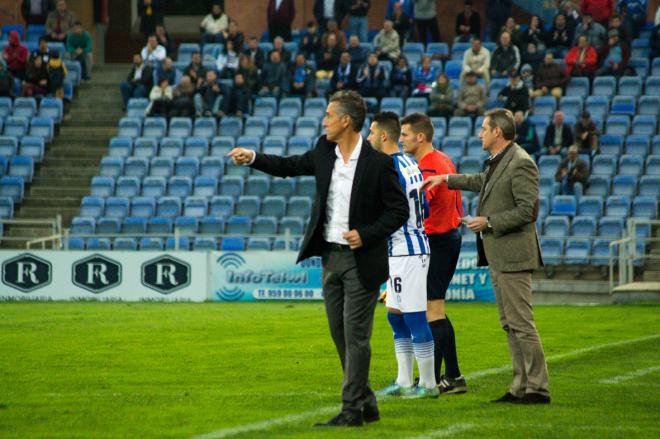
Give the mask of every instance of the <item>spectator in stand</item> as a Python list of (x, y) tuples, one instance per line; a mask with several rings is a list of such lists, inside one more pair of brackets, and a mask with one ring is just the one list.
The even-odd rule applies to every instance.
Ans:
[(477, 81), (477, 75), (473, 72), (468, 72), (459, 90), (457, 105), (454, 115), (459, 116), (469, 116), (474, 117), (482, 115), (484, 112), (486, 101), (486, 90)]
[(376, 49), (379, 59), (389, 60), (395, 62), (401, 53), (400, 39), (398, 33), (394, 30), (392, 21), (388, 20), (384, 20), (383, 27), (373, 39), (373, 43)]
[(195, 113), (194, 98), (196, 90), (195, 86), (188, 75), (183, 75), (179, 84), (173, 89), (173, 97), (169, 115), (171, 117), (192, 117)]
[(374, 97), (380, 99), (385, 95), (384, 83), (385, 81), (385, 72), (382, 66), (378, 62), (378, 56), (373, 52), (368, 55), (368, 60), (358, 70), (356, 78), (356, 81), (360, 94), (365, 97)]
[(5, 97), (14, 98), (14, 93), (15, 81), (13, 76), (9, 70), (7, 69), (7, 65), (5, 61), (0, 59), (0, 97)]
[(127, 80), (119, 85), (123, 100), (123, 110), (125, 111), (129, 98), (142, 98), (146, 97), (153, 87), (153, 71), (151, 66), (143, 62), (141, 55), (136, 53), (133, 57), (133, 65), (126, 79)]
[(66, 39), (68, 32), (70, 32), (76, 20), (75, 14), (67, 8), (66, 0), (57, 0), (56, 5), (56, 9), (48, 14), (45, 26), (45, 32), (48, 37), (49, 41), (61, 42), (64, 43)]
[(530, 21), (528, 28), (521, 34), (522, 47), (526, 47), (531, 43), (533, 43), (538, 51), (544, 52), (546, 47), (546, 40), (547, 36), (544, 27), (544, 23), (538, 15), (532, 15)]
[(486, 87), (488, 87), (490, 82), (490, 59), (491, 55), (488, 49), (482, 46), (480, 37), (473, 37), (471, 44), (471, 48), (466, 50), (463, 57), (463, 65), (460, 77), (461, 84), (468, 73), (475, 73), (477, 77), (481, 77), (486, 83)]
[(335, 21), (335, 23), (341, 23), (346, 15), (346, 5), (344, 0), (314, 0), (313, 13), (317, 23), (319, 24), (319, 30), (322, 35), (329, 29), (329, 21)]
[(217, 80), (217, 73), (213, 70), (207, 70), (201, 86), (197, 87), (197, 91), (194, 97), (194, 101), (195, 113), (198, 118), (202, 116), (207, 117), (222, 117), (223, 115), (220, 109), (223, 97), (221, 87)]
[(580, 150), (580, 154), (584, 154), (588, 155), (590, 165), (592, 165), (595, 157), (600, 153), (599, 144), (599, 134), (595, 133), (592, 138), (590, 148), (587, 148)]
[[(651, 60), (656, 57), (660, 57), (660, 24), (656, 24), (652, 30), (649, 38), (649, 42), (650, 50), (649, 55)], [(659, 10), (660, 12), (660, 7)]]
[(539, 51), (534, 43), (531, 42), (526, 45), (525, 51), (521, 55), (521, 65), (528, 65), (532, 67), (533, 71), (536, 71), (541, 64), (544, 57), (544, 53)]
[(544, 146), (548, 154), (552, 155), (561, 154), (562, 150), (573, 144), (573, 134), (570, 126), (564, 123), (564, 114), (560, 111), (556, 111), (554, 114), (552, 123), (546, 129), (544, 141)]
[(67, 58), (78, 61), (81, 65), (82, 75), (82, 80), (87, 80), (91, 79), (92, 61), (92, 52), (93, 48), (92, 44), (92, 40), (89, 32), (83, 31), (82, 24), (78, 21), (74, 23), (73, 31), (68, 34), (66, 42), (66, 48)]
[(579, 43), (579, 38), (582, 34), (586, 36), (591, 46), (598, 50), (607, 42), (607, 29), (599, 23), (594, 21), (592, 15), (589, 13), (585, 13), (582, 18), (582, 23), (577, 27), (576, 32), (575, 43)]
[(37, 56), (32, 58), (28, 64), (24, 81), (22, 83), (22, 96), (27, 97), (38, 96), (42, 96), (46, 94), (48, 90), (48, 76), (47, 63), (45, 63), (41, 57)]
[(412, 19), (414, 16), (414, 4), (415, 0), (388, 0), (386, 10), (385, 19), (393, 20), (394, 12), (397, 7), (400, 7), (404, 14), (406, 16)]
[(175, 86), (177, 83), (177, 71), (171, 58), (167, 57), (162, 64), (157, 70), (156, 77), (157, 75), (157, 83), (160, 83), (161, 78), (167, 78), (170, 85)]
[(533, 93), (533, 97), (545, 96), (550, 94), (559, 100), (563, 94), (564, 89), (569, 79), (563, 67), (554, 62), (554, 58), (551, 52), (545, 53), (545, 55), (543, 64), (539, 66), (535, 74), (535, 89)]
[(347, 50), (351, 57), (351, 61), (355, 67), (359, 67), (363, 65), (367, 60), (368, 54), (368, 50), (360, 45), (360, 39), (355, 35), (351, 35), (349, 39), (349, 45)]
[(400, 97), (405, 99), (410, 95), (412, 80), (412, 73), (408, 65), (408, 62), (405, 56), (401, 55), (393, 69), (390, 79), (391, 81), (391, 96), (396, 97)]
[(28, 50), (21, 42), (19, 33), (16, 31), (10, 31), (9, 34), (8, 45), (3, 49), (2, 58), (6, 63), (8, 71), (15, 77), (21, 79), (24, 77), (29, 54)]
[(140, 17), (140, 32), (146, 37), (154, 33), (156, 28), (156, 25), (163, 22), (163, 16), (161, 0), (140, 0), (138, 6), (138, 14)]
[(429, 99), (429, 107), (427, 113), (430, 117), (439, 117), (450, 118), (454, 112), (454, 92), (448, 77), (445, 73), (441, 73), (437, 78), (433, 85)]
[(561, 4), (560, 10), (563, 12), (566, 18), (567, 26), (571, 31), (574, 34), (577, 26), (581, 19), (580, 13), (575, 5), (572, 0), (564, 0)]
[(318, 27), (315, 21), (311, 21), (307, 22), (306, 28), (306, 32), (302, 36), (299, 45), (299, 52), (303, 53), (307, 59), (315, 59), (316, 55), (321, 51), (322, 47), (321, 38), (318, 33)]
[(58, 51), (54, 50), (51, 55), (47, 66), (48, 76), (48, 94), (56, 97), (62, 99), (64, 98), (64, 83), (68, 73), (66, 67), (61, 59)]
[(530, 94), (529, 90), (522, 81), (518, 72), (514, 72), (510, 76), (508, 85), (499, 92), (498, 96), (498, 100), (502, 101), (504, 107), (514, 113), (517, 111), (522, 111), (525, 113), (529, 110), (530, 102)]
[(166, 49), (158, 44), (157, 39), (155, 35), (150, 35), (147, 41), (146, 46), (142, 49), (141, 54), (142, 60), (153, 67), (157, 67), (164, 61), (167, 56)]
[(357, 35), (361, 41), (368, 41), (368, 19), (367, 15), (371, 4), (371, 0), (347, 0), (346, 6), (348, 11), (349, 21), (349, 30), (351, 35)]
[(512, 8), (512, 0), (490, 0), (486, 2), (486, 16), (489, 28), (490, 28), (490, 39), (493, 41), (497, 41), (501, 29), (505, 24), (507, 19), (511, 16)]
[(192, 55), (190, 64), (184, 69), (183, 74), (189, 76), (196, 89), (199, 89), (203, 84), (205, 80), (206, 74), (206, 69), (203, 65), (201, 55), (199, 51), (194, 51)]
[(577, 45), (570, 50), (566, 56), (565, 61), (567, 74), (572, 77), (577, 77), (584, 76), (592, 78), (597, 68), (597, 64), (598, 58), (596, 50), (590, 45), (587, 35), (582, 35), (578, 38)]
[(559, 58), (563, 58), (571, 47), (574, 39), (574, 32), (567, 26), (566, 16), (562, 13), (560, 13), (555, 16), (553, 25), (548, 34), (546, 47), (553, 55)]
[(413, 76), (413, 95), (429, 95), (431, 92), (432, 86), (438, 75), (437, 69), (431, 62), (431, 57), (424, 55), (419, 65), (415, 70)]
[(220, 73), (220, 79), (232, 79), (239, 67), (239, 57), (238, 53), (235, 49), (234, 44), (232, 40), (227, 40), (224, 45), (223, 51), (218, 56), (216, 63), (216, 70)]
[(531, 98), (534, 88), (534, 78), (533, 69), (530, 64), (524, 64), (520, 70), (521, 80), (526, 88), (530, 91), (530, 96)]
[(315, 90), (315, 72), (306, 62), (304, 54), (298, 53), (295, 59), (295, 63), (290, 67), (289, 78), (290, 84), (289, 89), (291, 95), (304, 97), (305, 98), (314, 96)]
[(457, 15), (455, 25), (455, 42), (467, 42), (474, 38), (480, 38), (481, 34), (481, 22), (479, 13), (473, 10), (473, 0), (464, 0), (464, 10)]
[(623, 75), (627, 68), (630, 53), (627, 45), (619, 40), (619, 36), (618, 31), (614, 30), (608, 31), (608, 44), (602, 48), (598, 58), (602, 60), (601, 68), (596, 71), (596, 75), (601, 76), (611, 75), (618, 77)]
[(646, 21), (648, 2), (647, 0), (618, 0), (617, 5), (619, 12), (624, 18), (623, 26), (627, 34), (633, 38), (638, 38), (640, 31), (643, 27)]
[(340, 50), (345, 50), (347, 43), (347, 38), (345, 33), (339, 27), (337, 21), (333, 20), (329, 20), (327, 23), (327, 29), (325, 33), (323, 33), (322, 39), (322, 43), (325, 44), (330, 35), (334, 35), (337, 41), (337, 45)]
[(48, 42), (47, 37), (41, 36), (38, 42), (38, 46), (30, 55), (30, 59), (37, 56), (41, 57), (45, 65), (47, 64), (50, 56), (50, 49), (48, 46)]
[(521, 59), (519, 50), (516, 46), (512, 44), (510, 34), (506, 31), (501, 33), (498, 47), (493, 51), (490, 62), (491, 78), (496, 77), (507, 77), (512, 73), (517, 71), (520, 65)]
[[(521, 50), (522, 46), (522, 34), (519, 26), (515, 21), (513, 17), (508, 17), (505, 23), (500, 32), (500, 36), (502, 32), (508, 32), (511, 38), (512, 43)], [(499, 41), (499, 34), (498, 39)]]
[(330, 84), (330, 94), (333, 94), (338, 91), (353, 90), (357, 88), (356, 80), (358, 67), (352, 64), (350, 54), (345, 51), (340, 54), (339, 62), (332, 76)]
[(158, 23), (155, 29), (155, 33), (158, 44), (165, 48), (167, 55), (168, 56), (172, 57), (176, 55), (176, 44), (174, 40), (171, 36), (167, 31), (165, 27), (162, 23)]
[[(259, 77), (259, 71), (255, 65), (252, 59), (246, 54), (242, 54), (239, 58), (239, 67), (238, 72), (242, 74), (242, 79), (247, 85), (250, 91), (250, 95), (258, 93)], [(234, 76), (234, 81), (236, 77)]]
[(173, 97), (173, 91), (167, 77), (159, 78), (158, 85), (153, 86), (149, 95), (150, 103), (146, 110), (146, 114), (149, 116), (159, 116), (168, 117)]
[[(386, 16), (386, 19), (393, 21), (393, 28), (399, 36), (400, 47), (409, 40), (414, 21), (411, 15), (407, 15), (403, 2), (398, 1), (392, 4), (392, 12), (391, 16)], [(408, 3), (412, 6), (412, 1)]]
[(244, 46), (245, 37), (243, 33), (239, 29), (238, 22), (233, 19), (229, 21), (229, 25), (227, 29), (223, 33), (223, 37), (225, 42), (232, 40), (235, 50), (240, 52)]
[(580, 10), (581, 14), (590, 13), (595, 21), (606, 27), (608, 26), (608, 21), (614, 10), (614, 0), (580, 0)]
[(221, 5), (217, 3), (213, 3), (211, 7), (211, 12), (207, 15), (204, 18), (200, 24), (200, 31), (202, 44), (211, 43), (224, 43), (224, 37), (223, 32), (229, 27), (229, 20), (226, 14), (225, 14)]
[(278, 36), (287, 41), (291, 41), (291, 27), (296, 13), (294, 0), (269, 0), (267, 10), (268, 35), (271, 42)]
[(54, 8), (53, 0), (22, 0), (21, 7), (21, 13), (27, 25), (44, 25), (48, 15)]
[[(273, 43), (273, 50), (271, 51), (276, 51), (280, 53), (280, 57), (283, 63), (287, 64), (287, 65), (291, 63), (292, 59), (292, 55), (290, 51), (284, 47), (284, 40), (280, 37), (276, 37)], [(270, 53), (269, 56), (270, 58)]]
[(561, 195), (574, 195), (581, 197), (588, 181), (589, 175), (589, 168), (587, 164), (578, 157), (578, 145), (571, 145), (568, 149), (567, 157), (562, 160), (559, 165), (555, 175), (555, 180), (561, 184)]
[(597, 139), (598, 134), (596, 125), (591, 118), (590, 113), (585, 111), (577, 122), (575, 128), (575, 141), (581, 152), (591, 150), (594, 139)]
[(525, 116), (524, 112), (519, 110), (514, 113), (514, 119), (516, 127), (516, 135), (515, 142), (523, 148), (531, 157), (537, 158), (540, 152), (540, 148), (534, 127), (530, 124)]
[(631, 36), (626, 30), (623, 25), (622, 17), (618, 14), (614, 14), (610, 19), (609, 23), (608, 32), (614, 30), (618, 31), (620, 40), (630, 46), (631, 40)]
[(415, 0), (414, 5), (414, 20), (416, 25), (418, 38), (420, 42), (427, 44), (430, 42), (440, 42), (440, 32), (437, 21), (436, 4), (436, 0)]
[(276, 98), (279, 98), (287, 92), (288, 84), (288, 73), (286, 64), (281, 59), (279, 51), (271, 51), (269, 62), (264, 65), (261, 76), (261, 89), (259, 92), (259, 96), (272, 96)]
[(342, 52), (337, 45), (337, 35), (331, 34), (324, 43), (321, 52), (316, 56), (317, 70), (317, 79), (323, 79), (331, 77), (339, 62), (339, 59)]
[(233, 115), (239, 117), (249, 114), (249, 109), (251, 98), (251, 91), (242, 74), (239, 72), (235, 74), (233, 86), (227, 95), (227, 99), (223, 99), (223, 112), (228, 115)]
[(263, 66), (265, 62), (265, 55), (263, 51), (259, 47), (257, 37), (251, 36), (248, 40), (248, 46), (243, 53), (250, 57), (256, 68), (260, 70)]

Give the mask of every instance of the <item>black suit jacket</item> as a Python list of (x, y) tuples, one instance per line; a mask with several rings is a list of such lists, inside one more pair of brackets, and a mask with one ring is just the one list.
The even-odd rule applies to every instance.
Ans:
[[(349, 208), (349, 229), (357, 229), (364, 246), (354, 251), (361, 283), (368, 289), (376, 288), (386, 281), (389, 275), (388, 267), (387, 238), (404, 224), (409, 215), (408, 201), (401, 188), (393, 159), (387, 155), (374, 149), (364, 138), (354, 177)], [(336, 144), (327, 140), (324, 134), (318, 141), (315, 148), (302, 155), (283, 157), (257, 153), (252, 167), (275, 176), (284, 177), (307, 175), (315, 175), (317, 190), (311, 216), (298, 257), (297, 262), (313, 256), (320, 256), (326, 245), (323, 236), (328, 194), (333, 170), (336, 159), (335, 148)]]
[[(334, 17), (341, 29), (341, 23), (347, 12), (349, 6), (347, 4), (350, 0), (335, 0), (334, 11)], [(315, 0), (313, 7), (313, 12), (315, 19), (316, 17), (317, 22), (321, 22), (324, 18), (324, 0)]]
[[(573, 144), (573, 136), (572, 129), (568, 124), (563, 124), (562, 133), (562, 143), (560, 146), (563, 148), (567, 148)], [(544, 141), (544, 147), (554, 146), (555, 129), (555, 125), (551, 122), (548, 126), (546, 130)]]

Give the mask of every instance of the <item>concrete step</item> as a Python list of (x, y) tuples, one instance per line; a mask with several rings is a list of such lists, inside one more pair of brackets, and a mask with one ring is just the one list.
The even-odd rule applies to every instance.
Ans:
[(653, 271), (645, 270), (643, 276), (643, 280), (646, 282), (656, 282), (660, 281), (660, 271)]
[(51, 188), (56, 190), (65, 187), (87, 187), (88, 190), (91, 182), (91, 176), (74, 176), (70, 175), (58, 177), (39, 174), (33, 180), (32, 186), (30, 190), (38, 188), (45, 189)]
[(92, 177), (98, 174), (98, 166), (87, 168), (82, 169), (62, 168), (42, 168), (39, 174), (39, 177), (52, 178), (58, 179), (60, 181), (72, 175), (72, 173), (79, 177), (83, 177), (90, 181)]
[(79, 212), (79, 207), (56, 208), (48, 207), (37, 207), (21, 206), (16, 217), (19, 218), (32, 219), (53, 218), (58, 214), (62, 216), (63, 224), (69, 224), (72, 217), (77, 215)]
[(46, 154), (46, 157), (69, 159), (82, 159), (95, 160), (97, 164), (100, 163), (100, 158), (107, 154), (107, 148), (100, 149), (88, 150), (82, 150), (74, 149), (68, 150), (62, 149), (53, 151)]
[(26, 197), (22, 203), (22, 207), (30, 208), (34, 207), (65, 208), (79, 208), (80, 204), (80, 198), (76, 197), (62, 197), (64, 196), (56, 197), (34, 197)]
[(92, 158), (87, 158), (77, 157), (79, 158), (70, 157), (54, 156), (46, 155), (41, 165), (42, 169), (49, 168), (47, 169), (58, 168), (73, 168), (82, 167), (86, 168), (93, 167), (98, 167), (99, 163), (98, 159)]
[(53, 198), (58, 197), (71, 198), (75, 198), (79, 200), (90, 193), (90, 189), (89, 185), (85, 186), (62, 186), (58, 187), (51, 185), (42, 184), (42, 185), (32, 187), (29, 192), (29, 197), (42, 198)]
[(52, 227), (44, 225), (45, 226), (23, 226), (15, 224), (7, 227), (3, 236), (23, 238), (24, 237), (31, 238), (41, 236), (47, 236), (52, 234)]

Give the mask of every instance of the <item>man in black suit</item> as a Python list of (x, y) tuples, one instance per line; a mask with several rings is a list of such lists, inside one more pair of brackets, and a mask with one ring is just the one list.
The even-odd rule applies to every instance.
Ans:
[(320, 137), (314, 149), (302, 155), (283, 157), (259, 153), (243, 148), (236, 148), (229, 153), (236, 164), (246, 164), (272, 175), (283, 177), (314, 175), (316, 179), (317, 193), (311, 217), (297, 261), (314, 256), (322, 256), (323, 272), (323, 291), (330, 332), (338, 352), (344, 374), (341, 412), (327, 422), (316, 426), (359, 426), (379, 419), (376, 399), (368, 384), (370, 357), (370, 340), (379, 287), (388, 277), (387, 237), (404, 224), (409, 214), (408, 202), (401, 188), (392, 158), (374, 149), (360, 134), (366, 113), (365, 101), (355, 91), (341, 91), (331, 97), (322, 123), (327, 135)]
[(314, 0), (313, 13), (316, 20), (319, 25), (319, 29), (321, 36), (327, 29), (327, 21), (331, 19), (336, 20), (339, 28), (341, 28), (341, 24), (347, 12), (348, 7), (347, 2), (349, 0)]
[(573, 135), (571, 126), (564, 123), (564, 114), (560, 111), (554, 112), (554, 114), (552, 123), (546, 129), (544, 141), (544, 146), (547, 150), (547, 153), (551, 155), (560, 154), (562, 150), (573, 144)]

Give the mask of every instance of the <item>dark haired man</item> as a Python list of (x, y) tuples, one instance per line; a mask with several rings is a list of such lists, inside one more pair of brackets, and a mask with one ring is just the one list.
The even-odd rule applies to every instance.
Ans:
[(331, 96), (323, 122), (326, 135), (320, 137), (313, 149), (302, 155), (283, 157), (259, 153), (243, 148), (235, 148), (228, 154), (236, 164), (245, 164), (275, 176), (286, 177), (314, 174), (317, 186), (316, 197), (312, 213), (297, 261), (313, 256), (322, 256), (323, 270), (323, 294), (331, 334), (340, 358), (344, 375), (341, 412), (326, 423), (317, 426), (359, 426), (366, 422), (378, 421), (379, 417), (375, 395), (368, 385), (368, 378), (371, 353), (370, 342), (374, 312), (380, 285), (388, 279), (387, 238), (404, 224), (409, 214), (408, 202), (401, 189), (392, 158), (374, 149), (360, 134), (366, 115), (366, 104), (360, 95), (353, 91), (342, 91)]
[(513, 365), (513, 380), (509, 391), (493, 403), (546, 404), (550, 402), (547, 368), (542, 345), (534, 322), (532, 308), (532, 271), (543, 265), (535, 223), (537, 218), (539, 202), (539, 172), (533, 159), (519, 146), (513, 142), (516, 134), (514, 118), (511, 112), (505, 109), (494, 109), (486, 112), (480, 133), (483, 149), (491, 153), (485, 170), (481, 173), (465, 175), (440, 175), (427, 178), (429, 189), (444, 183), (451, 189), (467, 190), (480, 193), (477, 216), (466, 222), (467, 227), (477, 234), (478, 266), (489, 266), (502, 326), (507, 333), (510, 354)]

